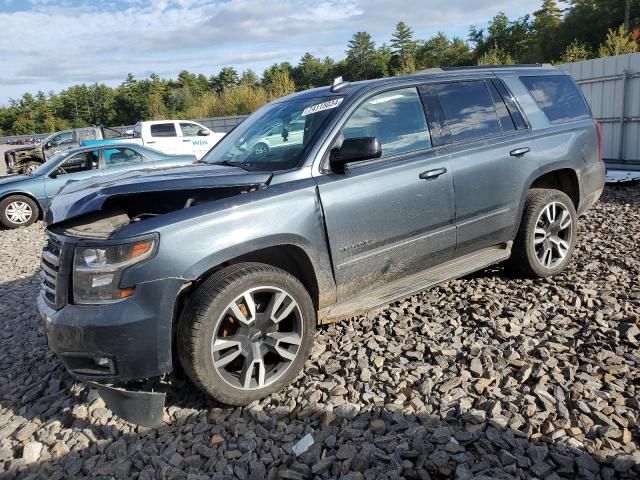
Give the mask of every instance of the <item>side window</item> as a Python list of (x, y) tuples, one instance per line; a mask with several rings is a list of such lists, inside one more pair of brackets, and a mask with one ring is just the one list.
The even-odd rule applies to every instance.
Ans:
[(520, 110), (512, 93), (509, 91), (501, 80), (495, 79), (491, 82), (500, 95), (509, 112), (517, 130), (528, 129), (529, 126)]
[(195, 124), (191, 123), (180, 123), (180, 126), (182, 133), (183, 136), (198, 136), (198, 133), (201, 129), (201, 127)]
[(551, 123), (562, 123), (590, 118), (590, 111), (581, 93), (576, 85), (569, 76), (561, 75), (553, 75), (551, 76), (538, 76), (520, 77), (520, 79), (527, 88), (538, 105), (543, 111)]
[(164, 123), (162, 124), (152, 124), (150, 127), (151, 137), (175, 137), (177, 136), (175, 127), (175, 123)]
[(73, 143), (73, 133), (74, 132), (70, 131), (68, 132), (64, 132), (58, 135), (54, 136), (50, 142), (52, 147), (68, 144)]
[(460, 141), (500, 134), (501, 129), (494, 105), (484, 81), (475, 81), (455, 82), (436, 85), (435, 90), (443, 110), (445, 123), (449, 129), (452, 142)]
[(99, 158), (98, 151), (90, 151), (73, 155), (68, 158), (59, 166), (58, 175), (74, 173), (90, 170), (98, 168), (98, 160)]
[(412, 87), (387, 92), (374, 96), (359, 106), (343, 127), (342, 134), (344, 139), (359, 137), (377, 137), (382, 147), (382, 158), (418, 150), (429, 148), (431, 144), (422, 103), (416, 89)]
[(104, 162), (105, 168), (110, 168), (144, 162), (145, 158), (137, 152), (129, 148), (121, 147), (105, 149), (103, 152)]

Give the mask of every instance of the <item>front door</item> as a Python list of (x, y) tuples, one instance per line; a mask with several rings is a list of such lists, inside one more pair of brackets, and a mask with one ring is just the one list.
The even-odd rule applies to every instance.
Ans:
[(84, 180), (91, 177), (100, 175), (99, 169), (99, 151), (89, 151), (72, 155), (62, 162), (56, 171), (54, 176), (47, 177), (45, 181), (45, 193), (48, 201), (55, 195), (70, 181)]
[(185, 154), (191, 154), (195, 155), (197, 159), (201, 159), (211, 148), (216, 143), (215, 139), (211, 134), (205, 135), (200, 134), (201, 131), (208, 132), (201, 126), (191, 122), (180, 122), (179, 124), (182, 137), (182, 150), (178, 153)]
[(376, 160), (349, 164), (344, 173), (330, 173), (318, 176), (317, 181), (323, 209), (340, 300), (376, 286), (443, 262), (452, 258), (456, 243), (453, 183), (448, 157), (442, 150), (432, 147), (423, 106), (415, 87), (387, 91), (366, 99), (346, 121), (336, 142), (337, 147), (344, 138), (359, 137), (377, 137), (382, 147), (382, 157)]

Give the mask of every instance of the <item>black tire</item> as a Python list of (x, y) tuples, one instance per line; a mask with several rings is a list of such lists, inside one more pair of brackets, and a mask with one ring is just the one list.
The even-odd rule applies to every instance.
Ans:
[[(13, 195), (3, 199), (0, 203), (0, 223), (6, 227), (11, 229), (29, 226), (38, 220), (40, 212), (38, 204), (31, 198), (21, 195)], [(15, 213), (17, 210), (30, 213), (27, 219), (25, 214), (25, 221), (18, 221), (18, 218)]]
[[(575, 246), (577, 235), (578, 217), (572, 200), (563, 192), (551, 189), (531, 189), (528, 193), (524, 208), (522, 220), (514, 242), (510, 262), (511, 267), (528, 277), (541, 278), (552, 276), (564, 270), (571, 259)], [(566, 210), (571, 221), (570, 231), (562, 230), (557, 235), (553, 235), (551, 231), (562, 226), (558, 223)], [(557, 222), (545, 222), (547, 214), (542, 212), (548, 207), (557, 209)], [(560, 239), (567, 245), (562, 247), (557, 245)], [(546, 235), (542, 233), (545, 229), (544, 224), (549, 224)], [(536, 234), (536, 226), (540, 227)], [(557, 227), (552, 227), (557, 223)]]
[[(281, 269), (258, 263), (242, 263), (225, 268), (215, 273), (197, 288), (186, 304), (178, 324), (176, 345), (180, 363), (190, 379), (206, 393), (225, 404), (236, 405), (245, 405), (281, 390), (298, 376), (310, 353), (314, 337), (316, 322), (316, 312), (310, 296), (299, 280)], [(241, 384), (242, 372), (238, 373), (237, 380), (226, 368), (232, 369), (236, 362), (242, 363), (246, 369), (247, 356), (241, 355), (229, 363), (229, 367), (221, 367), (214, 363), (214, 343), (222, 338), (240, 338), (238, 332), (219, 334), (224, 328), (224, 323), (229, 321), (229, 308), (232, 303), (236, 305), (241, 296), (250, 291), (257, 291), (261, 295), (260, 288), (276, 288), (286, 292), (299, 306), (282, 323), (293, 322), (301, 324), (299, 345), (293, 359), (282, 362), (282, 367), (275, 366), (271, 369), (273, 381), (260, 388), (257, 382), (260, 375), (260, 368), (256, 371), (252, 363), (250, 368), (252, 385), (247, 388), (233, 384), (234, 380)], [(266, 302), (256, 303), (255, 312), (266, 306)], [(253, 338), (255, 334), (248, 333), (244, 338)], [(278, 306), (274, 311), (274, 315), (282, 310)], [(258, 324), (259, 318), (256, 314), (254, 326)]]
[(269, 147), (266, 143), (262, 142), (260, 142), (254, 146), (254, 150), (253, 151), (254, 155), (260, 156), (264, 156), (268, 154), (269, 152)]

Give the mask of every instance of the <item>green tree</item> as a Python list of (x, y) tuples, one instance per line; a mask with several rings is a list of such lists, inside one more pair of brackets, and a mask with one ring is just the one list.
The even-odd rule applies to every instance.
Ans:
[(559, 32), (561, 28), (561, 11), (554, 0), (544, 0), (541, 8), (534, 13), (534, 18), (532, 26), (533, 33), (534, 55), (533, 61), (540, 62), (548, 62), (552, 60), (557, 59), (562, 51), (562, 45), (559, 40)]
[(237, 71), (232, 67), (225, 67), (220, 70), (217, 76), (213, 78), (212, 85), (216, 92), (221, 93), (227, 89), (238, 85), (239, 79)]
[(416, 68), (416, 43), (413, 36), (414, 34), (411, 28), (401, 21), (397, 24), (394, 32), (392, 35), (390, 45), (393, 56), (391, 60), (391, 67), (394, 72), (399, 74), (412, 73)]
[(605, 40), (598, 50), (598, 56), (603, 57), (634, 53), (637, 47), (636, 43), (629, 33), (625, 31), (624, 26), (622, 24), (617, 30), (609, 29)]
[(377, 72), (380, 68), (380, 64), (376, 64), (376, 51), (375, 44), (370, 34), (366, 32), (356, 32), (349, 42), (346, 54), (346, 60), (347, 68), (349, 72), (350, 80), (364, 80), (378, 77)]
[(288, 71), (284, 70), (279, 70), (281, 71), (274, 72), (270, 79), (267, 89), (269, 98), (272, 100), (294, 93), (296, 89), (295, 83)]
[(260, 81), (257, 74), (251, 69), (246, 69), (248, 70), (243, 71), (240, 77), (239, 81), (239, 85), (243, 86), (247, 86), (253, 88), (257, 87), (259, 85)]
[(514, 60), (509, 53), (497, 47), (489, 50), (481, 56), (478, 60), (478, 65), (492, 65), (511, 64), (515, 64)]
[(321, 59), (308, 52), (302, 56), (297, 66), (293, 68), (292, 75), (296, 85), (300, 89), (306, 89), (328, 84), (331, 71), (333, 67), (333, 62), (330, 58)]
[(574, 39), (565, 49), (561, 57), (561, 63), (568, 63), (582, 61), (587, 60), (591, 57), (591, 53), (587, 44), (581, 43)]

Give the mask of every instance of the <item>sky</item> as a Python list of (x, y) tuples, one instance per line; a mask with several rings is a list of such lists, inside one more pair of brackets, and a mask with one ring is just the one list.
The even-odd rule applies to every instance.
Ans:
[(182, 69), (211, 76), (225, 66), (234, 66), (239, 72), (250, 67), (259, 74), (274, 62), (289, 61), (295, 64), (307, 50), (317, 56), (343, 58), (346, 45), (354, 32), (363, 31), (371, 33), (377, 45), (388, 42), (397, 22), (404, 21), (414, 30), (416, 38), (427, 38), (439, 31), (466, 38), (471, 25), (484, 26), (500, 10), (513, 19), (540, 8), (541, 0), (226, 0), (0, 0), (0, 105), (6, 105), (10, 98), (19, 98), (24, 92), (58, 91), (74, 84), (100, 82), (114, 87), (122, 82), (129, 72), (139, 79), (156, 73), (163, 77), (175, 77)]

